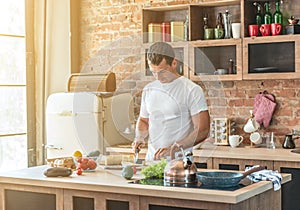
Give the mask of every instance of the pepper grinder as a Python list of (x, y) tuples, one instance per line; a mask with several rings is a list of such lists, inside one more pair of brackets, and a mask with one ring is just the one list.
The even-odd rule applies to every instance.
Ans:
[(224, 23), (225, 34), (224, 38), (226, 39), (230, 39), (231, 37), (231, 15), (230, 15), (228, 10), (227, 9), (223, 15), (223, 19)]

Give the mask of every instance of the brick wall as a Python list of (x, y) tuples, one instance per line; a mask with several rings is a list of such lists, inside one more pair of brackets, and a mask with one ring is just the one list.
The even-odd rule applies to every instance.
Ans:
[[(185, 1), (158, 1), (132, 0), (107, 1), (101, 0), (81, 0), (81, 30), (80, 34), (81, 40), (80, 48), (81, 56), (80, 60), (82, 72), (102, 72), (112, 71), (116, 73), (117, 77), (117, 83), (120, 91), (130, 91), (136, 96), (136, 103), (138, 108), (140, 92), (149, 79), (144, 77), (142, 45), (141, 20), (141, 12), (143, 7), (176, 4), (181, 4)], [(300, 93), (299, 89), (300, 85), (300, 80), (266, 80), (264, 81), (259, 80), (255, 81), (213, 82), (204, 82), (200, 84), (206, 91), (211, 117), (227, 117), (233, 119), (237, 124), (237, 133), (245, 135), (245, 142), (249, 142), (249, 135), (242, 132), (242, 127), (249, 116), (249, 110), (253, 109), (254, 100), (254, 96), (260, 92), (267, 91), (275, 95), (277, 103), (276, 109), (270, 127), (261, 131), (273, 131), (278, 143), (282, 142), (285, 134), (290, 133), (293, 128), (300, 128)], [(196, 3), (192, 1), (186, 3)]]

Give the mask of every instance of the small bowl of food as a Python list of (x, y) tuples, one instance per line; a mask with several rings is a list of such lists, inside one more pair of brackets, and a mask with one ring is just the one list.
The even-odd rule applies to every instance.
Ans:
[(80, 168), (84, 171), (95, 171), (96, 167), (97, 169), (98, 163), (99, 163), (101, 159), (101, 155), (93, 157), (80, 157), (75, 159), (76, 167), (77, 169)]

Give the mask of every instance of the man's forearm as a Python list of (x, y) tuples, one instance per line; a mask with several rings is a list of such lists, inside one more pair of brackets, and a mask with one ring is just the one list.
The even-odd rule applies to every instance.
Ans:
[(144, 118), (140, 118), (140, 116), (137, 122), (135, 133), (135, 141), (139, 141), (141, 142), (145, 140), (145, 139), (148, 135), (148, 120)]

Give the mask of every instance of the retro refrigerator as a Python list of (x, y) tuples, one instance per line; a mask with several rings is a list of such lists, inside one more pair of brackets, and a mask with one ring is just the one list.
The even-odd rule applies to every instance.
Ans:
[(133, 100), (131, 94), (126, 93), (115, 95), (111, 93), (91, 92), (63, 92), (53, 94), (48, 97), (46, 109), (46, 148), (47, 158), (64, 157), (72, 155), (74, 151), (78, 150), (85, 154), (96, 149), (105, 154), (105, 147), (121, 144), (130, 144), (134, 136), (134, 123)]

